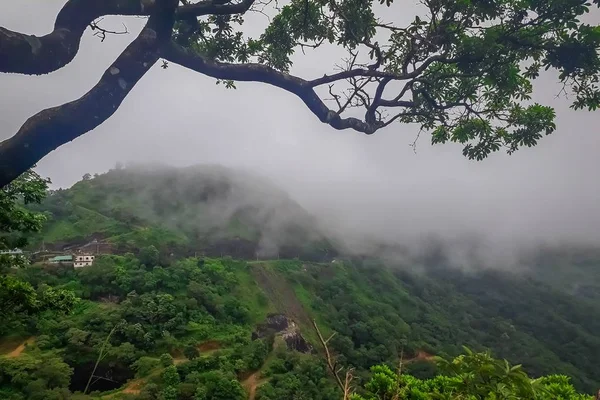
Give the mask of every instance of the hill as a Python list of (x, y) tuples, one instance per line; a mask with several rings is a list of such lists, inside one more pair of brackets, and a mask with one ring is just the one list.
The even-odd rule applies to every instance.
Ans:
[[(570, 376), (577, 388), (591, 393), (599, 386), (600, 370), (595, 359), (600, 347), (598, 320), (589, 316), (598, 315), (598, 305), (587, 303), (533, 281), (496, 274), (466, 275), (450, 271), (442, 276), (417, 275), (373, 261), (355, 262), (309, 263), (296, 260), (236, 261), (230, 258), (208, 259), (189, 258), (151, 267), (140, 263), (134, 256), (100, 256), (92, 267), (85, 268), (33, 266), (15, 273), (29, 282), (71, 289), (83, 300), (72, 315), (48, 313), (3, 326), (5, 359), (0, 356), (0, 394), (37, 390), (27, 383), (47, 374), (33, 360), (43, 360), (55, 368), (71, 391), (83, 391), (102, 344), (114, 327), (91, 389), (104, 397), (145, 399), (154, 386), (164, 387), (166, 366), (160, 361), (166, 353), (173, 358), (182, 381), (178, 391), (188, 390), (184, 383), (194, 383), (192, 392), (197, 391), (198, 379), (223, 380), (235, 379), (234, 392), (249, 384), (257, 399), (301, 398), (334, 400), (340, 398), (319, 354), (321, 348), (311, 320), (316, 320), (325, 338), (336, 332), (329, 344), (340, 365), (355, 367), (356, 384), (369, 379), (369, 367), (383, 363), (394, 369), (402, 356), (405, 373), (428, 379), (440, 373), (431, 355), (450, 358), (463, 352), (462, 345), (477, 350), (492, 349), (495, 355), (520, 364), (533, 376), (561, 373)], [(282, 315), (298, 327), (300, 336), (316, 350), (305, 354), (285, 349), (290, 348), (275, 323), (270, 333), (256, 335), (272, 315)], [(245, 399), (244, 393), (230, 397), (206, 397), (217, 399)], [(24, 348), (15, 336), (28, 343)]]
[(33, 244), (34, 249), (43, 241), (46, 248), (58, 250), (71, 246), (84, 244), (93, 239), (109, 242), (118, 254), (133, 250), (153, 244), (165, 254), (188, 255), (192, 254), (227, 255), (242, 258), (286, 258), (323, 259), (333, 249), (320, 231), (318, 221), (284, 193), (261, 177), (217, 166), (199, 166), (181, 169), (147, 165), (116, 170), (77, 183), (69, 189), (53, 191), (38, 209), (47, 213), (49, 221), (41, 235)]
[[(313, 319), (325, 337), (333, 336), (329, 345), (339, 365), (353, 368), (358, 388), (371, 378), (370, 367), (384, 365), (394, 372), (402, 361), (402, 372), (427, 380), (441, 374), (436, 357), (451, 359), (463, 353), (463, 345), (476, 351), (491, 350), (494, 355), (523, 366), (532, 377), (554, 374), (568, 375), (577, 389), (592, 394), (600, 385), (600, 336), (598, 289), (600, 255), (593, 250), (570, 247), (541, 249), (528, 255), (525, 270), (452, 269), (442, 246), (415, 258), (390, 257), (407, 249), (376, 244), (368, 255), (341, 253), (324, 234), (317, 220), (269, 182), (254, 176), (218, 167), (198, 167), (183, 169), (146, 167), (118, 170), (76, 183), (72, 188), (51, 193), (37, 209), (50, 217), (33, 247), (76, 248), (91, 242), (103, 249), (91, 268), (38, 264), (10, 271), (39, 290), (49, 286), (72, 290), (81, 300), (73, 313), (66, 315), (51, 311), (6, 322), (0, 330), (0, 397), (9, 399), (50, 398), (176, 399), (253, 400), (296, 398), (331, 400), (341, 398), (324, 361)], [(156, 258), (145, 253), (151, 244), (160, 250)], [(556, 395), (548, 399), (589, 399)], [(91, 389), (82, 394), (92, 374)], [(91, 371), (102, 352), (96, 371)]]

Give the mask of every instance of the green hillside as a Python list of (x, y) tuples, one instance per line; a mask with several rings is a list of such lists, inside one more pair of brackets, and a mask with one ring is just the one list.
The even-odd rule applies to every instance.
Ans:
[(229, 255), (248, 258), (298, 257), (318, 259), (331, 252), (332, 247), (320, 232), (317, 221), (300, 206), (266, 180), (256, 176), (215, 166), (203, 166), (180, 169), (148, 166), (143, 168), (132, 168), (116, 170), (77, 183), (69, 189), (52, 191), (42, 205), (33, 207), (47, 214), (49, 221), (40, 235), (32, 240), (32, 248), (37, 249), (43, 243), (46, 248), (59, 250), (66, 247), (83, 244), (92, 239), (100, 239), (114, 245), (119, 254), (151, 244), (169, 254), (186, 255), (204, 253), (211, 255)]
[[(98, 255), (93, 265), (86, 268), (38, 263), (6, 272), (43, 294), (51, 288), (72, 291), (80, 300), (70, 314), (52, 308), (36, 313), (15, 313), (0, 326), (0, 399), (63, 399), (212, 400), (343, 399), (326, 363), (315, 321), (342, 371), (352, 370), (355, 399), (524, 399), (585, 400), (600, 387), (600, 336), (600, 304), (593, 289), (598, 282), (600, 259), (592, 250), (547, 249), (531, 257), (529, 268), (517, 274), (486, 269), (467, 273), (443, 266), (439, 259), (417, 269), (405, 261), (402, 265), (382, 261), (376, 254), (369, 257), (343, 256), (320, 232), (314, 219), (286, 196), (260, 180), (226, 170), (205, 167), (185, 170), (116, 170), (53, 193), (35, 209), (48, 214), (49, 220), (31, 247), (76, 248), (91, 241), (110, 244), (111, 254)], [(529, 375), (491, 359), (486, 351), (513, 364), (520, 364)], [(274, 247), (280, 259), (266, 259)], [(477, 353), (465, 353), (465, 346)]]
[[(153, 382), (162, 385), (160, 378), (165, 367), (158, 361), (162, 354), (171, 354), (180, 375), (185, 377), (193, 370), (235, 379), (243, 388), (249, 372), (259, 371), (266, 380), (276, 364), (306, 362), (320, 369), (321, 391), (330, 391), (330, 396), (305, 398), (336, 398), (336, 390), (329, 378), (319, 353), (305, 354), (287, 351), (278, 338), (251, 340), (252, 333), (271, 314), (283, 314), (298, 324), (301, 334), (317, 349), (321, 348), (311, 322), (316, 320), (325, 336), (335, 333), (330, 345), (341, 365), (354, 367), (357, 381), (368, 380), (370, 366), (387, 363), (393, 370), (401, 353), (407, 362), (405, 372), (423, 378), (431, 378), (439, 372), (435, 364), (428, 360), (429, 354), (450, 358), (461, 354), (465, 345), (477, 351), (491, 349), (496, 356), (521, 364), (531, 375), (564, 374), (570, 376), (576, 387), (589, 393), (598, 387), (600, 373), (595, 356), (600, 350), (597, 321), (589, 316), (598, 314), (599, 308), (531, 281), (489, 274), (471, 276), (449, 273), (443, 277), (417, 275), (371, 262), (306, 263), (301, 261), (236, 261), (230, 258), (214, 259), (187, 258), (165, 265), (146, 266), (133, 256), (101, 256), (92, 267), (82, 269), (31, 267), (18, 272), (19, 276), (35, 285), (46, 284), (75, 291), (82, 300), (72, 315), (49, 313), (13, 322), (3, 328), (6, 359), (0, 358), (0, 370), (9, 375), (22, 367), (11, 364), (17, 360), (42, 359), (63, 367), (70, 391), (83, 391), (102, 342), (116, 325), (106, 355), (100, 364), (98, 375), (111, 377), (108, 381), (98, 380), (91, 389), (123, 398), (133, 384), (142, 399), (143, 389)], [(289, 390), (285, 379), (299, 372), (292, 369), (256, 389), (257, 398), (271, 399), (265, 393)], [(18, 343), (15, 337), (32, 338), (21, 355), (8, 357)], [(28, 386), (0, 384), (0, 393), (34, 390)], [(30, 366), (28, 370), (35, 375), (38, 367)]]

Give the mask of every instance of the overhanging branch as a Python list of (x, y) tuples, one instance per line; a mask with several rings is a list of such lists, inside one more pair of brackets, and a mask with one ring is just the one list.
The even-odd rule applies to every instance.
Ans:
[[(0, 27), (0, 72), (38, 75), (52, 72), (65, 66), (73, 60), (78, 51), (81, 38), (86, 28), (98, 18), (109, 15), (138, 16), (149, 16), (156, 10), (159, 0), (69, 0), (60, 11), (56, 19), (53, 31), (47, 35), (41, 36), (29, 35), (13, 31)], [(175, 18), (181, 20), (212, 14), (221, 15), (242, 13), (248, 10), (255, 0), (244, 0), (238, 3), (229, 3), (225, 4), (220, 0), (207, 0), (198, 3), (178, 7), (175, 12)]]
[(62, 105), (44, 110), (28, 119), (14, 136), (0, 143), (0, 187), (4, 186), (35, 164), (43, 157), (60, 146), (95, 128), (111, 116), (134, 86), (158, 59), (158, 50), (162, 42), (169, 41), (174, 21), (174, 10), (178, 0), (156, 0), (156, 7), (146, 26), (139, 35), (123, 52), (105, 72), (98, 83), (81, 98)]
[(378, 129), (378, 125), (366, 123), (359, 119), (351, 117), (341, 118), (339, 114), (328, 108), (314, 90), (312, 82), (274, 69), (266, 65), (253, 63), (243, 64), (236, 64), (217, 62), (207, 59), (196, 53), (175, 43), (171, 42), (161, 49), (161, 56), (170, 61), (205, 75), (219, 79), (227, 80), (261, 82), (272, 85), (285, 90), (298, 96), (314, 114), (318, 117), (320, 121), (328, 124), (337, 130), (351, 129), (368, 134), (372, 134)]

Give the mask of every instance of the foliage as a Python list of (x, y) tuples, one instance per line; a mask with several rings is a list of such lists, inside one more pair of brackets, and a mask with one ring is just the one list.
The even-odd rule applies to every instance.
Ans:
[(141, 263), (148, 266), (153, 266), (159, 264), (159, 251), (154, 245), (150, 245), (141, 249), (138, 257)]
[(194, 379), (198, 384), (198, 388), (195, 394), (194, 400), (246, 400), (246, 393), (236, 378), (233, 375), (216, 370), (197, 375)]
[(168, 367), (173, 365), (173, 358), (170, 354), (166, 353), (165, 353), (160, 356), (160, 362), (163, 367)]
[(341, 397), (339, 391), (330, 379), (329, 374), (323, 360), (317, 357), (306, 357), (295, 353), (283, 352), (278, 352), (277, 357), (271, 364), (267, 373), (268, 381), (259, 387), (256, 396), (257, 400), (298, 399), (331, 400), (339, 400)]
[[(432, 132), (432, 143), (456, 142), (463, 146), (463, 155), (479, 160), (502, 148), (511, 153), (524, 146), (530, 147), (555, 130), (555, 112), (551, 107), (531, 102), (534, 81), (544, 71), (555, 70), (566, 94), (572, 94), (572, 108), (594, 110), (600, 107), (599, 69), (600, 27), (583, 22), (583, 17), (600, 3), (568, 0), (423, 1), (421, 9), (408, 24), (398, 25), (389, 15), (405, 14), (405, 4), (391, 0), (373, 1), (352, 1), (294, 0), (280, 8), (260, 37), (246, 39), (241, 30), (244, 22), (241, 16), (212, 16), (192, 25), (187, 21), (176, 26), (177, 41), (206, 58), (226, 62), (257, 62), (283, 72), (290, 72), (296, 50), (331, 45), (343, 48), (349, 55), (342, 72), (306, 82), (312, 86), (328, 85), (333, 109), (329, 111), (338, 118), (354, 107), (365, 112), (364, 121), (346, 119), (347, 126), (369, 134), (396, 121), (416, 124), (423, 130)], [(231, 80), (226, 87), (234, 87)]]
[(73, 293), (69, 291), (59, 289), (55, 289), (45, 285), (36, 290), (30, 283), (23, 281), (12, 275), (0, 275), (0, 315), (4, 318), (14, 318), (15, 314), (24, 313), (32, 314), (51, 309), (61, 312), (67, 312), (71, 310), (77, 300)]
[[(80, 181), (68, 189), (51, 192), (41, 205), (31, 205), (32, 209), (43, 212), (49, 218), (41, 234), (34, 238), (37, 247), (43, 240), (47, 248), (61, 247), (66, 243), (84, 244), (94, 238), (106, 243), (115, 252), (122, 254), (128, 252), (137, 254), (142, 263), (150, 268), (178, 257), (204, 253), (215, 256), (231, 255), (240, 258), (255, 259), (262, 239), (267, 234), (273, 241), (288, 245), (287, 256), (305, 255), (310, 259), (317, 259), (330, 252), (332, 246), (322, 239), (308, 213), (271, 184), (259, 177), (223, 168), (203, 166), (181, 169), (167, 168), (129, 169), (113, 170), (87, 181)], [(277, 253), (272, 251), (264, 256), (272, 256)]]
[(438, 359), (446, 373), (430, 379), (421, 380), (408, 375), (399, 375), (388, 367), (384, 365), (375, 366), (371, 368), (371, 378), (364, 386), (362, 393), (353, 395), (351, 400), (382, 400), (399, 399), (414, 400), (437, 399), (466, 399), (507, 400), (512, 399), (535, 400), (592, 400), (592, 396), (577, 393), (566, 376), (552, 375), (537, 379), (531, 379), (522, 369), (520, 365), (512, 366), (505, 360), (496, 360), (488, 353), (475, 353), (465, 348), (465, 354), (461, 355), (450, 361), (442, 359)]
[[(272, 336), (251, 340), (253, 330), (272, 312), (283, 313), (295, 321), (306, 338), (311, 339), (310, 319), (315, 318), (325, 335), (336, 332), (329, 343), (339, 363), (354, 368), (356, 384), (364, 388), (357, 394), (371, 400), (388, 390), (387, 398), (397, 394), (389, 382), (401, 382), (402, 395), (430, 399), (428, 390), (444, 394), (461, 393), (462, 398), (492, 398), (488, 390), (493, 383), (495, 399), (530, 396), (529, 382), (537, 395), (540, 387), (566, 399), (579, 399), (576, 391), (595, 391), (600, 372), (594, 355), (600, 351), (599, 322), (589, 316), (599, 314), (598, 304), (585, 297), (547, 286), (534, 274), (528, 277), (490, 271), (467, 274), (431, 265), (419, 275), (400, 265), (385, 265), (380, 261), (366, 258), (315, 264), (302, 259), (253, 262), (223, 258), (166, 256), (159, 241), (134, 247), (132, 253), (98, 256), (91, 267), (76, 269), (64, 266), (50, 267), (36, 264), (13, 270), (2, 280), (19, 289), (6, 295), (6, 304), (32, 305), (31, 312), (9, 317), (6, 330), (23, 337), (36, 336), (35, 344), (16, 359), (0, 358), (7, 371), (0, 382), (0, 397), (21, 400), (36, 391), (49, 398), (69, 395), (66, 365), (73, 369), (71, 388), (75, 391), (82, 375), (87, 380), (86, 369), (96, 361), (100, 347), (109, 338), (97, 370), (114, 380), (114, 389), (135, 375), (143, 384), (140, 399), (179, 399), (246, 398), (240, 380), (253, 373), (265, 379), (257, 390), (257, 399), (287, 398), (336, 399), (341, 396), (319, 356), (285, 352)], [(83, 199), (95, 207), (105, 207), (105, 199), (95, 201), (97, 176), (58, 197)], [(59, 384), (42, 381), (37, 371), (43, 366), (32, 362), (32, 357), (56, 366)], [(488, 349), (513, 363), (523, 363), (523, 370), (538, 378), (533, 381), (520, 370), (491, 358), (487, 352), (462, 354), (464, 344), (479, 352)], [(573, 282), (592, 281), (599, 259), (590, 257)], [(72, 291), (82, 300), (72, 306), (70, 315), (63, 312), (61, 292)], [(401, 378), (394, 375), (400, 353), (404, 361)], [(432, 363), (432, 354), (455, 361)], [(64, 203), (58, 202), (53, 213), (62, 216)], [(23, 361), (23, 371), (13, 374), (17, 360)], [(564, 376), (570, 376), (573, 383), (566, 382)], [(16, 347), (7, 346), (6, 354)], [(16, 292), (31, 297), (20, 298)]]
[(59, 398), (58, 393), (68, 394), (68, 387), (70, 379), (73, 370), (58, 357), (46, 354), (37, 354), (27, 354), (20, 357), (18, 359), (0, 358), (0, 393), (7, 387), (12, 388), (14, 395), (14, 399), (24, 400), (26, 399), (41, 400)]
[[(27, 243), (27, 234), (39, 231), (46, 218), (44, 214), (29, 210), (26, 206), (35, 203), (40, 203), (45, 196), (49, 180), (41, 178), (38, 174), (30, 170), (0, 190), (0, 251), (24, 247)], [(21, 255), (0, 255), (0, 318), (6, 321), (17, 318), (20, 314), (37, 313), (50, 309), (65, 312), (70, 310), (76, 302), (75, 296), (69, 291), (51, 288), (47, 285), (42, 285), (36, 289), (30, 283), (23, 281), (11, 274), (11, 269), (26, 266), (28, 261)], [(5, 325), (0, 330), (0, 334), (10, 326)]]
[(200, 353), (196, 346), (190, 345), (189, 345), (185, 347), (184, 352), (185, 357), (190, 360), (193, 360), (199, 357)]
[(30, 169), (8, 185), (4, 187), (0, 190), (0, 250), (10, 250), (23, 247), (27, 244), (26, 233), (39, 231), (47, 218), (41, 213), (28, 210), (25, 205), (36, 203), (40, 203), (46, 195), (46, 191), (50, 180), (42, 178)]
[(144, 377), (150, 374), (154, 370), (158, 368), (161, 364), (164, 365), (161, 361), (151, 357), (144, 356), (139, 358), (138, 360), (134, 362), (132, 366), (136, 371), (136, 376), (140, 377)]
[[(417, 357), (420, 352), (452, 357), (461, 353), (463, 344), (477, 350), (492, 349), (500, 356), (512, 362), (522, 363), (527, 370), (535, 376), (559, 373), (571, 376), (576, 388), (594, 391), (600, 371), (595, 367), (595, 358), (591, 355), (600, 350), (600, 342), (595, 334), (599, 328), (597, 321), (588, 317), (599, 312), (598, 305), (552, 289), (531, 279), (491, 271), (474, 274), (466, 274), (444, 268), (418, 275), (399, 267), (389, 268), (374, 259), (310, 267), (305, 271), (300, 267), (288, 269), (284, 273), (297, 282), (305, 299), (304, 304), (315, 312), (329, 329), (336, 332), (329, 345), (340, 354), (339, 362), (364, 370), (375, 364), (388, 363), (393, 366), (402, 350), (408, 360)], [(418, 375), (425, 377), (434, 370)]]

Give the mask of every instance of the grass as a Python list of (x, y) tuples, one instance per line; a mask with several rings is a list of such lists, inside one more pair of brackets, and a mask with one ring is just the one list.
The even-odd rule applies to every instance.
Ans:
[(116, 243), (131, 247), (146, 247), (144, 246), (154, 245), (158, 248), (165, 246), (182, 245), (187, 243), (188, 239), (184, 236), (163, 228), (149, 227), (145, 227), (141, 228), (137, 228), (132, 231), (108, 238), (110, 242)]
[(244, 266), (243, 268), (237, 268), (234, 272), (239, 284), (236, 290), (236, 298), (241, 301), (249, 310), (252, 325), (264, 321), (269, 313), (274, 313), (276, 309), (263, 290), (259, 287), (251, 274), (248, 266)]
[(51, 243), (77, 238), (83, 238), (95, 233), (102, 232), (103, 234), (112, 235), (122, 232), (124, 228), (118, 221), (82, 206), (75, 206), (72, 215), (65, 219), (56, 220), (48, 222), (43, 233), (44, 240)]
[[(293, 287), (298, 300), (316, 322), (322, 334), (325, 338), (329, 337), (333, 332), (326, 320), (320, 313), (313, 309), (312, 304), (315, 296), (309, 292), (306, 288), (299, 284), (295, 284)], [(314, 345), (319, 343), (318, 335), (312, 326), (303, 328), (302, 334), (308, 341)]]

